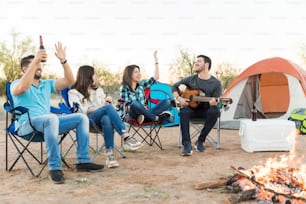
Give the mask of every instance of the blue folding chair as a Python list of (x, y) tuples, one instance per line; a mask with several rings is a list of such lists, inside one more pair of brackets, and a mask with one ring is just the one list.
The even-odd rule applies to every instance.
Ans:
[[(25, 135), (18, 135), (15, 129), (15, 123), (21, 115), (26, 114), (30, 122), (31, 121), (28, 109), (22, 106), (14, 107), (14, 103), (10, 91), (10, 87), (11, 83), (7, 81), (6, 86), (6, 92), (7, 100), (4, 104), (4, 108), (6, 112), (6, 146), (5, 150), (6, 166), (6, 171), (11, 171), (15, 167), (17, 163), (21, 158), (27, 167), (31, 174), (35, 177), (39, 177), (46, 166), (48, 159), (43, 159), (43, 148), (44, 136), (42, 132), (36, 131), (32, 125), (33, 131), (32, 133)], [(11, 141), (17, 152), (17, 156), (12, 163), (10, 162), (9, 153), (9, 141)], [(41, 167), (38, 173), (34, 173), (33, 167), (28, 160), (29, 158), (34, 160), (38, 164), (41, 166)], [(53, 107), (49, 110), (56, 114), (61, 113), (65, 111), (60, 108)], [(33, 143), (39, 144), (39, 153), (35, 152), (33, 148), (32, 150)], [(59, 143), (61, 143), (68, 133), (66, 133), (61, 136)], [(62, 156), (62, 162), (69, 168), (68, 164), (67, 164)], [(27, 156), (25, 155), (27, 152)]]

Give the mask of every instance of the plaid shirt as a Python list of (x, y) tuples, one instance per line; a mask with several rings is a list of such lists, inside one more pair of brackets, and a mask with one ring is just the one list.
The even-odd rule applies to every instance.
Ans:
[[(120, 87), (120, 98), (124, 99), (125, 103), (126, 102), (138, 101), (145, 106), (146, 102), (145, 93), (144, 95), (144, 90), (149, 87), (157, 81), (153, 78), (155, 77), (148, 78), (150, 79), (140, 81), (137, 85), (135, 91), (132, 91), (129, 87), (125, 85)], [(121, 108), (121, 112), (123, 111)]]

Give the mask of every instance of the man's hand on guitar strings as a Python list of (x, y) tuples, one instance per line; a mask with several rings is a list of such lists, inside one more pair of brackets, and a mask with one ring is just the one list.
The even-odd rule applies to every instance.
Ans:
[(178, 97), (177, 99), (179, 103), (180, 107), (189, 106), (189, 101), (191, 100), (182, 97)]

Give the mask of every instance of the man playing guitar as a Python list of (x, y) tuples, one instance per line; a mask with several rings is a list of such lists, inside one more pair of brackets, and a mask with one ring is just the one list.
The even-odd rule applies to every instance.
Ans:
[[(205, 150), (204, 143), (207, 136), (211, 130), (214, 126), (220, 114), (220, 110), (217, 106), (218, 100), (222, 93), (222, 86), (220, 81), (215, 77), (210, 74), (211, 64), (211, 59), (204, 55), (198, 55), (195, 62), (194, 66), (194, 70), (196, 74), (189, 76), (173, 84), (172, 89), (173, 94), (180, 106), (180, 125), (182, 136), (182, 143), (184, 147), (183, 152), (180, 154), (183, 156), (188, 156), (192, 155), (192, 150), (190, 134), (190, 128), (189, 123), (191, 118), (203, 118), (205, 122), (203, 129), (201, 131), (200, 135), (195, 143), (195, 147), (196, 151), (202, 152)], [(205, 102), (198, 102), (195, 106), (189, 97), (184, 97), (184, 92), (183, 95), (179, 89), (179, 85), (184, 85), (187, 87), (187, 91), (195, 90), (199, 90), (198, 94), (201, 95), (205, 94), (205, 97), (209, 99)]]

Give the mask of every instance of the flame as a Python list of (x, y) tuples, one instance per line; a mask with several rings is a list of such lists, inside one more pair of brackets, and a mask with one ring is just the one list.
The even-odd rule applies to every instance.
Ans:
[[(276, 199), (274, 197), (276, 192), (279, 203), (285, 202), (288, 197), (292, 197), (291, 198), (292, 203), (305, 203), (306, 199), (306, 165), (302, 163), (304, 156), (297, 158), (295, 149), (287, 155), (282, 155), (278, 157), (273, 158), (269, 158), (264, 164), (254, 166), (250, 169), (241, 171), (244, 173), (252, 180), (261, 186), (258, 189), (257, 197), (271, 200)], [(271, 193), (272, 190), (275, 193)]]

